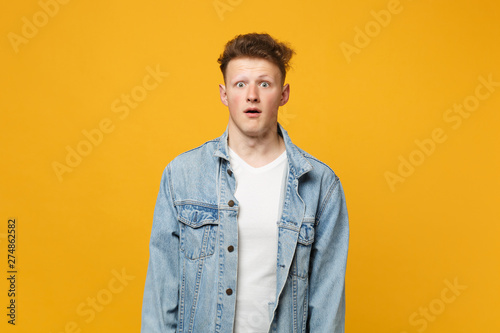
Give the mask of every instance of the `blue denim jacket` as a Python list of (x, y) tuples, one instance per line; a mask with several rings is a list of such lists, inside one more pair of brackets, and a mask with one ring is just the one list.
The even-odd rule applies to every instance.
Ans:
[[(228, 159), (227, 128), (222, 136), (176, 157), (164, 170), (155, 209), (150, 244), (150, 257), (143, 300), (142, 333), (177, 332), (232, 332), (235, 310), (238, 252), (237, 222), (238, 202), (234, 195), (236, 182)], [(289, 166), (282, 215), (278, 223), (277, 290), (275, 302), (270, 304), (266, 319), (272, 320), (269, 332), (289, 333), (298, 332), (344, 332), (345, 302), (345, 275), (349, 233), (347, 212), (343, 190), (339, 179), (328, 166), (294, 145), (282, 126), (278, 123), (278, 133), (284, 138)]]

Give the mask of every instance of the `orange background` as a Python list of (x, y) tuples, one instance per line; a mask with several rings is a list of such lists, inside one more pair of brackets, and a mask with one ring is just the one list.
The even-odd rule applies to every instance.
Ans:
[[(495, 1), (433, 1), (429, 0), (315, 1), (212, 0), (202, 1), (78, 1), (32, 0), (7, 2), (0, 13), (0, 131), (2, 164), (0, 180), (1, 322), (1, 332), (138, 332), (153, 210), (163, 168), (175, 156), (223, 133), (229, 113), (219, 100), (218, 85), (223, 80), (216, 61), (225, 43), (239, 33), (266, 32), (292, 45), (297, 52), (287, 79), (291, 87), (290, 101), (280, 112), (280, 120), (295, 144), (332, 166), (341, 179), (346, 192), (351, 231), (346, 288), (347, 299), (346, 332), (500, 332), (499, 197), (500, 50), (500, 4)], [(17, 218), (16, 326), (7, 324), (7, 219)], [(452, 106), (466, 103), (468, 111), (455, 112)], [(87, 155), (66, 160), (70, 150)], [(150, 72), (159, 71), (155, 80)]]

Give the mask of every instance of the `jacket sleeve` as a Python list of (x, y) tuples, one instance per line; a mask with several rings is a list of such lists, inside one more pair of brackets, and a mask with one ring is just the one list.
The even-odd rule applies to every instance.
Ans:
[(164, 333), (176, 331), (177, 323), (178, 300), (179, 286), (178, 280), (179, 234), (176, 211), (174, 205), (170, 175), (170, 165), (165, 168), (162, 178), (154, 212), (153, 225), (150, 240), (150, 255), (143, 299), (141, 333)]
[(339, 180), (335, 175), (335, 179), (321, 205), (315, 230), (315, 239), (311, 249), (309, 301), (307, 332), (326, 332), (339, 333), (344, 332), (345, 310), (345, 276), (348, 246), (349, 230), (347, 210), (343, 190)]

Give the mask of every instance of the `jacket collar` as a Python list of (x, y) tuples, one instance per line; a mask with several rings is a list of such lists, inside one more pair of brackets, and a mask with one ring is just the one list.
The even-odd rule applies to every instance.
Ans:
[[(278, 134), (283, 137), (285, 145), (290, 168), (290, 173), (297, 179), (306, 173), (313, 169), (313, 167), (311, 164), (303, 155), (299, 150), (298, 147), (293, 144), (287, 132), (279, 122), (278, 125)], [(216, 139), (218, 141), (216, 149), (213, 154), (215, 156), (226, 159), (229, 162), (228, 145), (228, 125), (225, 131), (220, 137)]]

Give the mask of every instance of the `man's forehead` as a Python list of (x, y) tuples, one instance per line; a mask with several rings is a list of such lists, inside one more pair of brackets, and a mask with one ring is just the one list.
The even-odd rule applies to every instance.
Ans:
[(263, 58), (247, 57), (239, 57), (233, 59), (229, 61), (228, 66), (234, 69), (247, 69), (266, 70), (279, 71), (278, 66), (272, 62), (268, 60)]
[(233, 59), (229, 61), (227, 68), (228, 72), (235, 76), (239, 75), (243, 75), (246, 73), (254, 73), (260, 77), (265, 76), (269, 76), (273, 77), (282, 75), (277, 65), (272, 62), (268, 60), (263, 58), (245, 57), (239, 57)]

